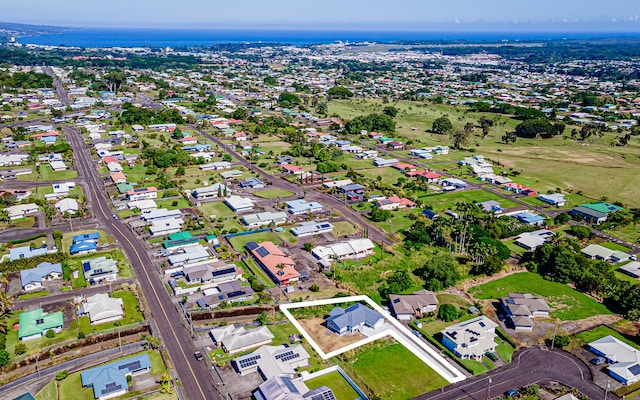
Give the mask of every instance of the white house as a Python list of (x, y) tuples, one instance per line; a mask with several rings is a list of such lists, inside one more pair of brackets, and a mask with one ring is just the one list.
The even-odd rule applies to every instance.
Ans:
[(122, 299), (109, 297), (109, 295), (105, 293), (99, 293), (86, 298), (78, 311), (78, 315), (88, 315), (92, 325), (110, 322), (122, 319), (124, 316), (124, 307)]

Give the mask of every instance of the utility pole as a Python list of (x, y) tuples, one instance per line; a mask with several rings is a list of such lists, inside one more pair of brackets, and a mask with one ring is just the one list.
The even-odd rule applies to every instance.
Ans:
[(552, 350), (555, 344), (555, 341), (557, 329), (557, 322), (554, 327), (554, 333), (553, 338), (551, 344), (550, 350)]
[(490, 390), (490, 386), (492, 382), (492, 379), (490, 378), (488, 379), (487, 390), (487, 400), (491, 400)]
[(604, 400), (608, 400), (607, 399), (608, 392), (610, 388), (610, 382), (608, 378), (607, 381), (604, 397)]

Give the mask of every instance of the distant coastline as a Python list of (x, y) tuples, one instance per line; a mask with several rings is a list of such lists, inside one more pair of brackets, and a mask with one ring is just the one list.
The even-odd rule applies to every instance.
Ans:
[(19, 38), (19, 43), (55, 46), (61, 45), (79, 47), (202, 47), (225, 43), (275, 43), (301, 45), (334, 43), (339, 42), (377, 42), (382, 43), (405, 42), (457, 42), (484, 43), (576, 39), (612, 38), (627, 37), (640, 38), (640, 32), (621, 33), (617, 32), (514, 32), (412, 31), (335, 30), (216, 30), (153, 29), (76, 28), (58, 33), (23, 36)]

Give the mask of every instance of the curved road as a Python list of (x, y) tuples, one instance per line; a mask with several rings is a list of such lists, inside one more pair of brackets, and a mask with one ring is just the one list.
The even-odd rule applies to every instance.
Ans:
[[(570, 388), (575, 387), (590, 399), (596, 399), (604, 397), (604, 389), (593, 383), (591, 369), (580, 360), (561, 350), (549, 350), (537, 348), (529, 348), (515, 352), (512, 363), (488, 373), (446, 387), (442, 390), (431, 391), (415, 398), (419, 400), (449, 400), (468, 399), (485, 400), (503, 395), (507, 390), (520, 388), (532, 384), (547, 385), (551, 382), (557, 382)], [(613, 400), (619, 399), (615, 394), (609, 392), (606, 397)]]

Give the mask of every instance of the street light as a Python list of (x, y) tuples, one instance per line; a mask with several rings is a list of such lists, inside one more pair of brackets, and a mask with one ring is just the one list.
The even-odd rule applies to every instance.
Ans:
[(488, 379), (487, 390), (487, 400), (491, 400), (490, 391), (490, 386), (492, 382), (492, 379), (490, 378)]
[(610, 388), (610, 383), (609, 379), (607, 379), (607, 383), (604, 396), (604, 400), (608, 399), (607, 398), (608, 392)]

